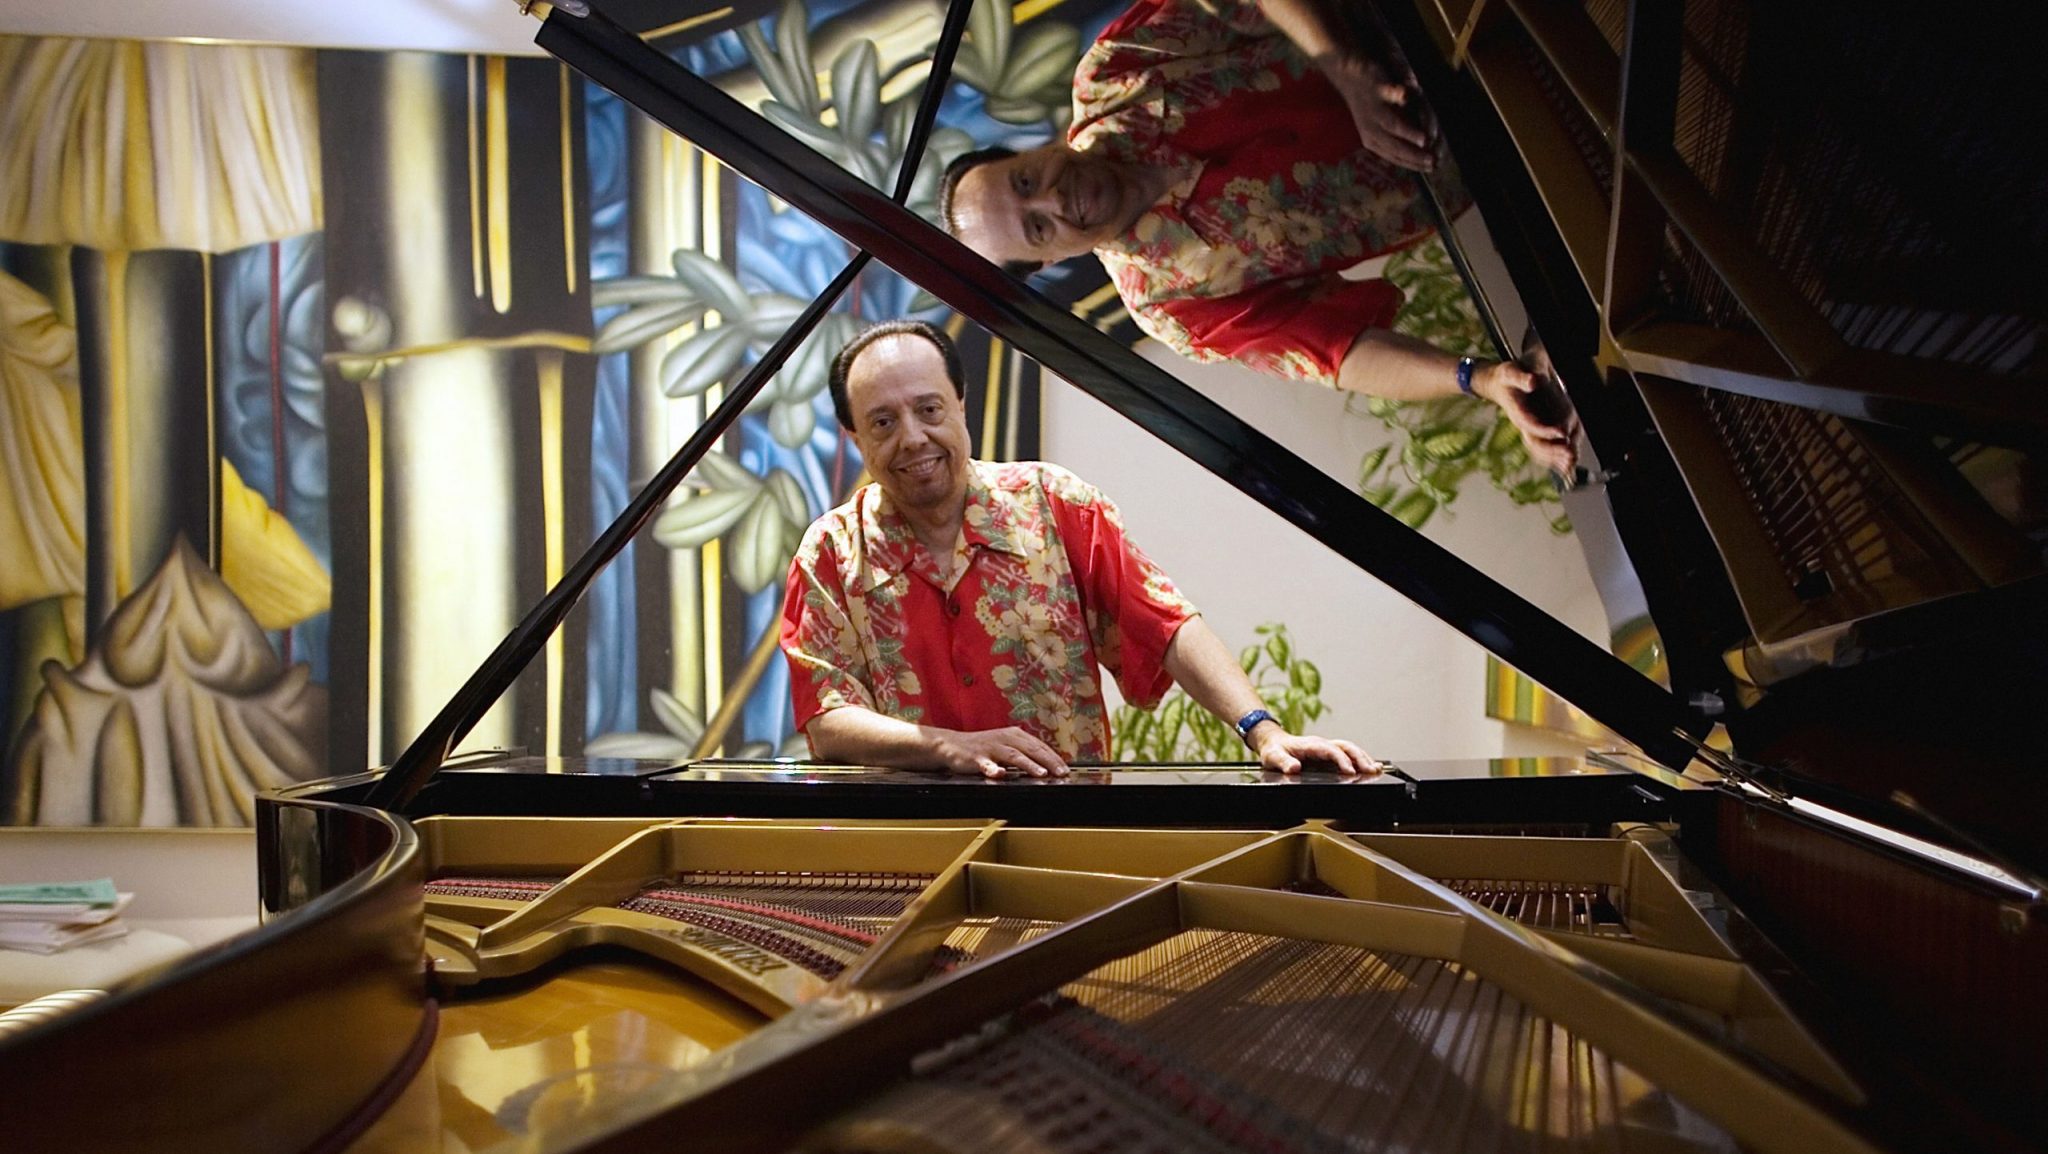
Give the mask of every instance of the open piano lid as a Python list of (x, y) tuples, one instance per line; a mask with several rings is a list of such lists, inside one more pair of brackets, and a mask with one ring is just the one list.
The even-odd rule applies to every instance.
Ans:
[[(871, 256), (1223, 478), (1667, 766), (1684, 767), (1698, 755), (1779, 800), (1797, 793), (1887, 827), (2013, 864), (2020, 875), (2048, 870), (2048, 851), (2032, 833), (2048, 806), (2040, 775), (2011, 767), (2017, 713), (1992, 713), (1993, 725), (1955, 726), (1941, 708), (1984, 701), (1959, 663), (2028, 698), (2048, 690), (2048, 659), (2009, 631), (1984, 642), (1985, 621), (2030, 623), (2035, 637), (2048, 635), (2048, 577), (1865, 621), (1856, 642), (1928, 657), (1950, 690), (1937, 707), (1907, 710), (1918, 655), (1839, 675), (1827, 669), (1775, 686), (1761, 698), (1731, 675), (1724, 654), (1740, 642), (1713, 612), (1735, 600), (1710, 558), (1740, 556), (1702, 521), (1687, 491), (1698, 479), (1680, 471), (1642, 399), (1672, 386), (1644, 367), (1737, 391), (1778, 391), (1808, 404), (1963, 433), (1995, 424), (1977, 391), (1947, 406), (1907, 387), (1776, 380), (1679, 362), (1659, 343), (1628, 362), (1573, 236), (1518, 156), (1473, 69), (1452, 70), (1443, 12), (1393, 3), (1385, 13), (1432, 99), (1511, 277), (1474, 294), (1523, 306), (1610, 476), (1601, 487), (1672, 656), (1668, 692), (1448, 551), (1403, 525), (1229, 411), (989, 264), (900, 204), (915, 166), (905, 164), (892, 200), (673, 60), (590, 4), (544, 6), (539, 45), (841, 236), (860, 254), (453, 699), (368, 796), (376, 805), (403, 806), (538, 650), (593, 576), (648, 518)], [(935, 52), (933, 74), (948, 72), (970, 5), (953, 4)], [(1962, 647), (1919, 646), (1945, 614), (1965, 617)], [(2022, 445), (2048, 425), (2038, 400), (2013, 405)], [(1742, 758), (1717, 756), (1699, 744), (1718, 720), (1727, 724)], [(1641, 41), (1677, 34), (1653, 20), (1630, 25)], [(906, 156), (919, 156), (934, 108), (927, 108)], [(1637, 80), (1637, 105), (1652, 101), (1657, 86)]]

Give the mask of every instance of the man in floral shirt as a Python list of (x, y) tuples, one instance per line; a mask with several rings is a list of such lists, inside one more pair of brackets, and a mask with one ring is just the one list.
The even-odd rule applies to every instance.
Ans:
[(1165, 575), (1125, 537), (1115, 507), (1096, 490), (1059, 467), (1038, 463), (994, 464), (970, 460), (959, 358), (943, 332), (913, 321), (874, 326), (849, 343), (835, 363), (830, 387), (839, 422), (851, 432), (876, 480), (811, 526), (791, 564), (780, 642), (790, 665), (795, 718), (817, 757), (847, 762), (985, 774), (1061, 775), (1074, 760), (1107, 760), (1111, 743), (1098, 668), (1115, 675), (1127, 701), (1150, 707), (1176, 679), (1204, 708), (1235, 724), (1266, 768), (1295, 773), (1305, 758), (1356, 773), (1376, 769), (1364, 752), (1349, 742), (1292, 735), (1266, 714), (1242, 669)]
[(1431, 131), (1412, 80), (1347, 47), (1315, 0), (1137, 0), (1085, 53), (1075, 77), (1075, 117), (1067, 138), (1024, 153), (991, 148), (959, 158), (947, 170), (941, 209), (948, 229), (984, 256), (1021, 270), (1094, 250), (1142, 330), (1193, 360), (1235, 360), (1253, 370), (1400, 400), (1420, 400), (1465, 391), (1500, 406), (1521, 431), (1534, 461), (1568, 473), (1575, 461), (1570, 420), (1544, 418), (1529, 404), (1535, 380), (1514, 364), (1464, 361), (1389, 329), (1404, 296), (1387, 280), (1344, 280), (1339, 271), (1428, 237), (1415, 177), (1397, 167), (1432, 168)]

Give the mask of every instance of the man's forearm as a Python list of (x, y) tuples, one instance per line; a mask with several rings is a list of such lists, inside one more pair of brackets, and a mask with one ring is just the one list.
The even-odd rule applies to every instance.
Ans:
[(1237, 660), (1200, 616), (1186, 620), (1176, 632), (1166, 651), (1163, 662), (1170, 675), (1196, 703), (1231, 726), (1247, 713), (1262, 707), (1263, 703)]
[(1325, 0), (1255, 0), (1262, 14), (1307, 57), (1325, 67), (1334, 60), (1357, 59), (1388, 67), (1391, 63), (1391, 45), (1379, 28), (1377, 18), (1368, 11), (1358, 13), (1354, 18), (1345, 19)]
[(1367, 329), (1360, 333), (1339, 367), (1337, 385), (1339, 389), (1400, 401), (1415, 401), (1457, 395), (1457, 357), (1437, 349), (1420, 340), (1386, 329)]
[(927, 769), (942, 766), (933, 730), (858, 706), (843, 706), (814, 717), (805, 729), (816, 759), (852, 764), (900, 768)]

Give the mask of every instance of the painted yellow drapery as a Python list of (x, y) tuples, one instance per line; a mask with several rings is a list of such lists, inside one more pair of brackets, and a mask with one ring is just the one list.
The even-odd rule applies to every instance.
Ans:
[(84, 534), (85, 509), (75, 334), (55, 313), (49, 300), (21, 281), (0, 271), (0, 612), (52, 597), (82, 595), (85, 581)]
[(161, 248), (220, 252), (319, 230), (322, 222), (319, 143), (312, 51), (305, 49), (0, 36), (0, 239), (29, 244), (74, 244), (124, 252)]

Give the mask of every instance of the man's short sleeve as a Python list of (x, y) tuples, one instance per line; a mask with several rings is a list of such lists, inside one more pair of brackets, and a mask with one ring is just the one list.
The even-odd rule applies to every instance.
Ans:
[(1198, 612), (1163, 571), (1126, 536), (1118, 510), (1103, 494), (1067, 472), (1048, 468), (1046, 475), (1046, 492), (1076, 582), (1079, 587), (1097, 660), (1114, 676), (1126, 701), (1143, 709), (1155, 706), (1173, 682), (1164, 665), (1165, 653), (1179, 627)]
[(1217, 298), (1187, 297), (1154, 301), (1131, 310), (1142, 329), (1183, 355), (1198, 360), (1232, 360), (1260, 373), (1335, 386), (1339, 368), (1358, 336), (1367, 329), (1390, 328), (1405, 298), (1400, 289), (1384, 279), (1352, 281), (1333, 276), (1273, 282)]
[(807, 724), (818, 715), (850, 704), (875, 709), (875, 698), (859, 674), (866, 667), (857, 631), (849, 612), (841, 558), (827, 546), (828, 538), (823, 522), (812, 526), (791, 562), (779, 641), (789, 666), (791, 695), (796, 728), (807, 733)]

